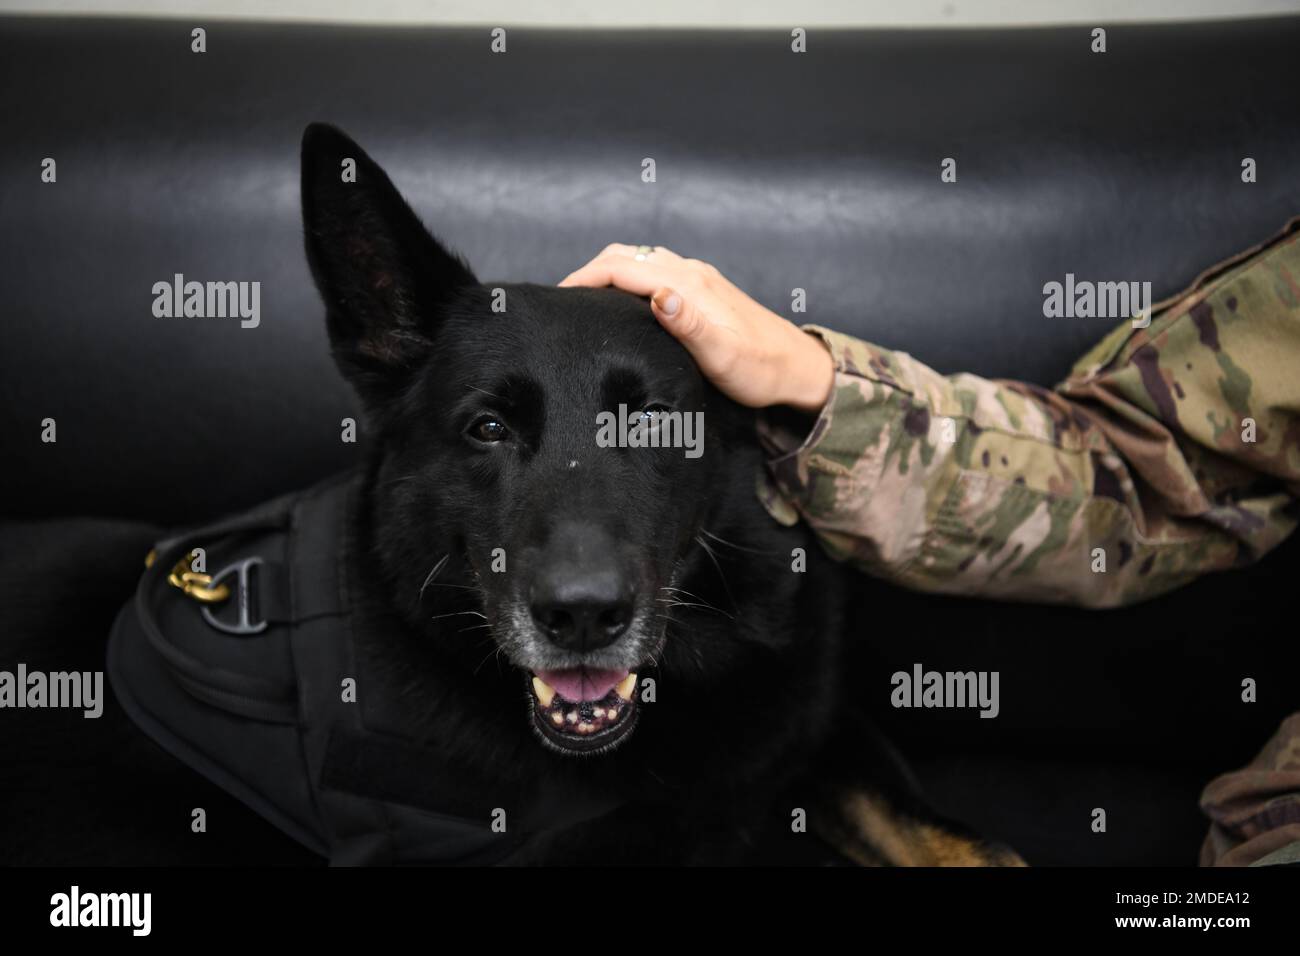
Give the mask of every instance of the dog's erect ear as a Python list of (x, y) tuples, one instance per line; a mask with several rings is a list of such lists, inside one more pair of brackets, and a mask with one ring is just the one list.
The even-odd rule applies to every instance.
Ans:
[(329, 333), (337, 362), (365, 400), (382, 400), (378, 392), (398, 379), (427, 353), (439, 309), (458, 289), (478, 283), (466, 263), (443, 247), (425, 228), (380, 167), (340, 130), (325, 124), (312, 124), (305, 130), (302, 147), (301, 189), (307, 256), (317, 286), (326, 305)]

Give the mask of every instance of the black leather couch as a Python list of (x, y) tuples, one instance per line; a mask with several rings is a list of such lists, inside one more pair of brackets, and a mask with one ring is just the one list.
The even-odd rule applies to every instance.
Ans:
[[(662, 243), (711, 261), (767, 305), (788, 314), (791, 288), (808, 290), (806, 318), (911, 352), (937, 368), (1052, 384), (1110, 324), (1104, 320), (1042, 318), (1042, 283), (1065, 275), (1152, 280), (1157, 298), (1183, 288), (1201, 269), (1270, 235), (1300, 209), (1300, 115), (1294, 94), (1300, 18), (1109, 28), (1106, 54), (1091, 53), (1090, 28), (810, 33), (807, 54), (793, 55), (787, 32), (508, 31), (508, 53), (490, 53), (488, 29), (390, 29), (207, 22), (4, 17), (0, 22), (0, 277), (3, 482), (2, 659), (57, 668), (67, 645), (95, 646), (129, 592), (154, 526), (196, 522), (302, 485), (353, 462), (358, 448), (338, 441), (339, 421), (356, 407), (328, 357), (323, 321), (302, 254), (297, 160), (304, 124), (323, 118), (348, 130), (386, 169), (430, 225), (489, 279), (555, 281), (609, 241)], [(1018, 848), (1031, 863), (1193, 864), (1204, 827), (1195, 799), (1209, 777), (1247, 761), (1300, 699), (1300, 661), (1291, 611), (1299, 550), (1294, 541), (1257, 568), (1215, 576), (1168, 598), (1117, 613), (1013, 606), (890, 592), (860, 634), (878, 653), (877, 685), (910, 664), (1002, 670), (1002, 716), (883, 710), (881, 717), (940, 807)], [(177, 273), (199, 280), (260, 280), (262, 324), (154, 318), (152, 285)], [(23, 751), (20, 724), (0, 716), (7, 788), (27, 829), (72, 812), (87, 795), (42, 793), (40, 779), (57, 756)], [(112, 746), (70, 726), (66, 757)], [(1260, 702), (1240, 703), (1242, 677), (1260, 680)], [(1108, 833), (1090, 832), (1092, 807), (1108, 809)], [(191, 53), (191, 27), (207, 28), (207, 53)], [(657, 184), (640, 182), (642, 158), (657, 160)], [(939, 181), (944, 157), (957, 159), (958, 182)], [(57, 159), (57, 184), (41, 183), (43, 158)], [(1241, 182), (1242, 158), (1256, 159), (1258, 182)], [(57, 420), (57, 444), (40, 441), (44, 418)]]

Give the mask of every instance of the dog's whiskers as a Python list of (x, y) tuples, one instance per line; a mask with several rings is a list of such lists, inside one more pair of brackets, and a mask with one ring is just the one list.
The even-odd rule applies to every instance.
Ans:
[(492, 650), (483, 659), (474, 669), (471, 676), (476, 676), (478, 672), (487, 661), (495, 656), (500, 654), (502, 650), (499, 645)]
[(664, 591), (672, 591), (681, 593), (699, 600), (703, 600), (700, 596), (683, 588), (672, 586), (663, 586), (658, 589)]
[(698, 608), (718, 613), (734, 621), (734, 616), (710, 604), (664, 599), (656, 599), (656, 603), (663, 607), (670, 608), (683, 607)]
[(731, 591), (724, 572), (720, 563), (716, 555), (706, 540), (701, 535), (696, 535), (693, 540), (701, 546), (712, 562), (717, 570), (725, 591), (733, 606), (733, 610), (738, 610), (734, 596)]
[(721, 537), (706, 529), (701, 528), (701, 533), (721, 544), (732, 548), (736, 550), (757, 554), (772, 555), (779, 554), (780, 552), (754, 548), (737, 544)]
[(480, 611), (466, 611), (450, 612), (432, 616), (429, 620), (431, 621), (456, 616), (474, 615), (488, 621), (487, 616)]
[[(726, 614), (726, 612), (721, 610), (701, 596), (685, 589), (673, 587), (661, 587), (659, 590), (667, 592), (676, 592), (687, 596), (694, 599), (698, 604), (693, 605), (682, 602), (682, 606), (697, 606), (710, 609), (722, 614)], [(663, 603), (665, 599), (656, 599), (656, 603)], [(675, 598), (671, 600), (681, 600)]]
[(445, 566), (450, 558), (450, 551), (436, 562), (426, 578), (420, 589), (417, 600), (417, 604), (423, 601), (425, 591), (430, 585)]
[(673, 640), (673, 646), (686, 648), (693, 657), (695, 663), (702, 668), (704, 663), (701, 642), (688, 630), (682, 629), (680, 622), (667, 615), (652, 615), (650, 619), (653, 623), (663, 623), (665, 635), (671, 636)]

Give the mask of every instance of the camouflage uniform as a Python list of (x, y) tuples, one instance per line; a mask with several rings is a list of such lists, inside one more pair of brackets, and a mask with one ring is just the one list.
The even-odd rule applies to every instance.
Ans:
[(1201, 797), (1201, 807), (1213, 822), (1201, 850), (1200, 865), (1236, 866), (1300, 863), (1300, 712), (1287, 718), (1274, 736), (1248, 767), (1218, 776), (1205, 789)]
[[(1297, 217), (1279, 236), (1207, 271), (1182, 293), (1153, 307), (1149, 328), (1135, 328), (1128, 319), (1081, 359), (1055, 390), (963, 374), (943, 376), (910, 357), (816, 325), (803, 327), (826, 342), (836, 363), (833, 393), (808, 433), (792, 433), (775, 415), (759, 414), (759, 437), (771, 457), (759, 480), (759, 496), (775, 519), (790, 525), (803, 516), (833, 557), (915, 590), (1110, 608), (1154, 597), (1206, 573), (1253, 562), (1287, 538), (1300, 518), (1300, 231)], [(1268, 765), (1226, 774), (1207, 787), (1202, 804), (1215, 823), (1203, 852), (1203, 862), (1247, 863), (1266, 855), (1300, 854), (1300, 721), (1292, 717), (1258, 758)]]
[(968, 374), (942, 376), (903, 352), (891, 351), (812, 324), (803, 328), (826, 342), (837, 366), (832, 396), (807, 435), (796, 435), (760, 415), (759, 435), (772, 458), (760, 479), (760, 496), (774, 517), (788, 525), (803, 516), (833, 556), (916, 590), (1100, 607), (1132, 603), (1173, 589), (1204, 573), (1253, 562), (1285, 539), (1300, 519), (1300, 247), (1297, 219), (1282, 236), (1210, 271), (1183, 293), (1154, 307), (1149, 327), (1137, 330), (1128, 319), (1079, 361), (1068, 378), (1053, 390), (1015, 381), (992, 381)]

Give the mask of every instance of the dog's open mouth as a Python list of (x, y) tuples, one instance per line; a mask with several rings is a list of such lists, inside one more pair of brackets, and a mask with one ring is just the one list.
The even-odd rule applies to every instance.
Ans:
[(533, 698), (533, 717), (544, 739), (559, 750), (583, 754), (606, 749), (623, 739), (635, 724), (635, 698), (636, 674), (625, 670), (602, 670), (580, 667), (555, 671), (539, 671), (532, 675), (530, 685)]

